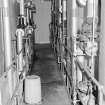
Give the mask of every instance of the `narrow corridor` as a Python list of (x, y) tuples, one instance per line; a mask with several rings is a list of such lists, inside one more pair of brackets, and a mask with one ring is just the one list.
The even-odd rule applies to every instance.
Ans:
[(42, 89), (42, 105), (70, 105), (70, 104), (67, 92), (64, 84), (63, 79), (60, 73), (59, 72), (58, 67), (56, 62), (56, 58), (54, 56), (53, 50), (51, 48), (49, 44), (46, 44), (42, 45), (36, 45), (35, 47), (38, 55), (38, 59), (39, 60), (35, 61), (33, 69), (30, 74), (31, 75), (39, 75), (41, 77)]

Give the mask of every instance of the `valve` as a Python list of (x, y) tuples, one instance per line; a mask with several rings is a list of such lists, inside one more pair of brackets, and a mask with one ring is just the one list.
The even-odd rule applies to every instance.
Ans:
[(18, 16), (18, 20), (17, 23), (18, 21), (17, 28), (21, 28), (24, 29), (26, 25), (26, 17), (21, 15)]
[(87, 42), (87, 46), (85, 48), (85, 53), (89, 56), (93, 55), (96, 56), (97, 54), (98, 49), (98, 45), (97, 42), (89, 42), (91, 41)]
[(26, 35), (31, 35), (33, 32), (33, 27), (31, 26), (27, 26), (26, 31)]

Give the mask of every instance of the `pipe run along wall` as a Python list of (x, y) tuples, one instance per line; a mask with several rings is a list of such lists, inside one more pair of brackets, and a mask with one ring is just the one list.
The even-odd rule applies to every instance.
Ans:
[[(99, 58), (99, 80), (100, 84), (102, 84), (105, 88), (105, 0), (101, 0), (101, 28), (100, 41), (100, 45)], [(104, 96), (104, 101), (103, 105), (105, 105), (105, 98)]]

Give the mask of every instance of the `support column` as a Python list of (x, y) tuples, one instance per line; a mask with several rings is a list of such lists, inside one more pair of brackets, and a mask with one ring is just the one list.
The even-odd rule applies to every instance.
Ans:
[(72, 85), (73, 89), (73, 105), (76, 105), (77, 104), (76, 100), (77, 100), (76, 85), (76, 79), (77, 81), (76, 74), (76, 66), (75, 62), (76, 52), (77, 48), (76, 50), (76, 44), (77, 30), (77, 19), (78, 19), (77, 15), (78, 17), (77, 12), (77, 7), (76, 0), (72, 0), (72, 10), (71, 8), (72, 12), (72, 20), (71, 25), (72, 29), (71, 32), (72, 46), (72, 50), (73, 54), (72, 59), (72, 76), (73, 80), (72, 83), (73, 87)]

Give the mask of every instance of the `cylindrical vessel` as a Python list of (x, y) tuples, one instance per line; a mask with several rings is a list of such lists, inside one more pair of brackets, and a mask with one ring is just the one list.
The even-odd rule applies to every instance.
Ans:
[(24, 88), (25, 92), (25, 102), (29, 104), (37, 104), (41, 103), (41, 84), (40, 77), (35, 75), (31, 75), (33, 76), (27, 76), (25, 80), (25, 88), (24, 86), (25, 90)]

